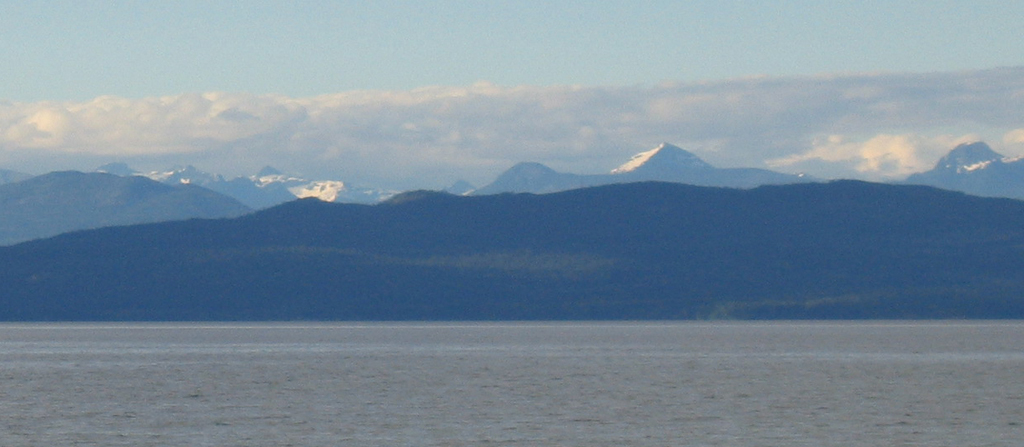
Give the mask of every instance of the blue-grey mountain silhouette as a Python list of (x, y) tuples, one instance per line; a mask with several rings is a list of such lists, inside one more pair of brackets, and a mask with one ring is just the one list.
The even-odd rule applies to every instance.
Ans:
[(716, 186), (740, 188), (750, 188), (763, 185), (809, 182), (811, 178), (774, 172), (768, 170), (752, 168), (716, 168), (691, 153), (671, 144), (664, 143), (653, 149), (637, 154), (625, 163), (607, 174), (586, 175), (557, 172), (539, 163), (519, 163), (501, 175), (492, 183), (475, 191), (473, 195), (482, 195), (511, 192), (547, 193), (599, 185), (645, 181), (661, 181), (703, 186)]
[(31, 175), (16, 171), (4, 169), (0, 169), (0, 185), (8, 183), (11, 183), (27, 179), (31, 177)]
[(138, 176), (123, 177), (104, 173), (87, 173), (69, 171), (45, 174), (14, 183), (0, 185), (0, 246), (32, 239), (53, 236), (65, 232), (99, 227), (195, 218), (235, 217), (250, 212), (249, 208), (226, 196), (192, 185), (169, 186)]

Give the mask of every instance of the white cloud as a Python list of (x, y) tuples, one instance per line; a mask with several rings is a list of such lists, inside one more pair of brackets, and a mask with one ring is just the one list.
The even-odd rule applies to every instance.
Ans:
[(1019, 157), (1024, 156), (1024, 128), (1018, 128), (1005, 133), (1002, 138), (1004, 154), (1011, 157)]
[(1004, 135), (1003, 142), (1007, 144), (1024, 143), (1024, 129), (1015, 129), (1008, 132)]
[(916, 134), (904, 134), (900, 135), (880, 134), (864, 140), (855, 140), (843, 135), (831, 135), (815, 139), (809, 151), (765, 161), (769, 167), (791, 171), (803, 171), (812, 166), (833, 165), (831, 171), (834, 177), (848, 177), (881, 180), (898, 180), (916, 172), (924, 171), (933, 168), (936, 161), (957, 145), (982, 140), (977, 134), (968, 134), (959, 136), (945, 135), (938, 135), (927, 138)]
[(661, 84), (653, 87), (501, 86), (483, 82), (463, 87), (429, 87), (406, 91), (355, 91), (305, 98), (228, 93), (209, 93), (138, 99), (102, 97), (86, 102), (0, 103), (0, 163), (63, 169), (91, 169), (96, 165), (68, 165), (122, 160), (146, 169), (160, 163), (195, 164), (201, 168), (231, 175), (249, 173), (267, 164), (309, 174), (328, 175), (351, 182), (378, 183), (400, 187), (437, 187), (461, 177), (482, 185), (517, 161), (540, 161), (563, 171), (600, 173), (620, 164), (634, 153), (665, 141), (681, 145), (719, 166), (769, 166), (821, 176), (849, 176), (872, 179), (892, 178), (929, 168), (962, 134), (985, 139), (996, 148), (1024, 147), (1024, 68), (953, 73), (848, 75), (783, 78), (764, 77), (689, 84)]
[(912, 135), (882, 135), (873, 137), (866, 141), (848, 141), (843, 135), (832, 135), (816, 140), (808, 152), (766, 161), (768, 165), (775, 168), (805, 165), (810, 161), (837, 163), (848, 167), (861, 174), (867, 173), (884, 178), (899, 178), (928, 168), (919, 154), (920, 139)]

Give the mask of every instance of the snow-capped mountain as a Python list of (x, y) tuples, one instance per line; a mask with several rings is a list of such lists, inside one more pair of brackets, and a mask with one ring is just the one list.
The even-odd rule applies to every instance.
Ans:
[(1013, 161), (992, 150), (985, 142), (978, 142), (968, 143), (959, 145), (952, 150), (936, 164), (935, 169), (949, 172), (962, 173), (969, 172), (988, 167), (992, 162), (1009, 162)]
[(750, 188), (767, 184), (779, 184), (809, 182), (811, 178), (752, 168), (718, 168), (713, 166), (691, 153), (671, 144), (664, 143), (655, 148), (637, 154), (608, 174), (584, 175), (557, 172), (539, 163), (519, 163), (501, 175), (492, 183), (475, 191), (473, 195), (482, 195), (509, 192), (547, 193), (598, 185), (647, 181), (659, 181), (690, 184), (701, 186), (715, 186), (741, 188)]
[(713, 169), (715, 168), (693, 154), (669, 143), (663, 143), (654, 149), (636, 154), (626, 163), (611, 171), (611, 174), (624, 174), (634, 172), (642, 172), (648, 170), (654, 170), (675, 171), (691, 169)]
[(155, 171), (148, 173), (142, 175), (158, 182), (169, 184), (193, 184), (202, 186), (225, 181), (222, 176), (201, 171), (193, 166), (189, 165), (184, 167), (176, 167), (166, 171)]
[(614, 183), (630, 181), (661, 181), (683, 183), (701, 186), (714, 186), (738, 188), (750, 188), (767, 184), (777, 184), (798, 183), (812, 181), (812, 179), (801, 176), (780, 173), (763, 169), (751, 168), (716, 168), (692, 153), (668, 143), (663, 143), (654, 149), (637, 154), (624, 164), (611, 171), (611, 175), (623, 179)]
[(136, 175), (143, 176), (167, 184), (194, 184), (230, 196), (255, 209), (265, 208), (296, 199), (313, 197), (328, 202), (361, 203), (375, 203), (392, 196), (395, 192), (369, 188), (354, 188), (338, 180), (310, 180), (297, 175), (287, 174), (271, 167), (266, 167), (253, 176), (226, 179), (218, 174), (212, 174), (199, 170), (193, 166), (175, 167), (169, 170), (145, 172), (137, 172), (121, 162), (102, 166), (96, 170), (123, 176)]
[[(355, 191), (348, 187), (344, 182), (336, 180), (308, 180), (297, 176), (286, 174), (269, 166), (264, 168), (254, 176), (249, 177), (255, 186), (266, 189), (283, 188), (295, 198), (315, 198), (328, 202), (343, 202), (372, 203), (384, 199), (374, 197), (375, 190), (367, 189)], [(364, 192), (359, 196), (358, 191)]]
[(97, 172), (107, 173), (123, 177), (132, 176), (142, 176), (161, 183), (170, 184), (189, 184), (202, 185), (211, 183), (225, 181), (222, 176), (204, 172), (190, 165), (186, 166), (176, 166), (166, 170), (143, 172), (135, 170), (124, 163), (117, 162), (103, 165), (95, 170)]
[(905, 183), (926, 185), (983, 196), (1024, 199), (1024, 159), (1006, 157), (994, 151), (985, 143), (980, 141), (958, 145), (944, 157), (938, 161), (933, 169), (922, 173), (913, 174), (906, 179)]

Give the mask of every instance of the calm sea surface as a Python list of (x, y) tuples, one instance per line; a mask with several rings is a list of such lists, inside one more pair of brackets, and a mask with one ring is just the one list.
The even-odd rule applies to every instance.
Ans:
[(340, 324), (144, 324), (0, 325), (0, 446), (16, 446), (792, 446), (1011, 446), (1024, 438), (1024, 322), (686, 323)]

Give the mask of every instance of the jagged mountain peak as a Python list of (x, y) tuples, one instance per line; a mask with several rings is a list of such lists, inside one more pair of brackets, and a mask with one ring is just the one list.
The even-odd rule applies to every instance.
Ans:
[(669, 143), (663, 143), (653, 149), (636, 154), (628, 161), (610, 172), (614, 174), (621, 174), (654, 168), (659, 169), (707, 169), (713, 167), (693, 154)]
[(978, 141), (959, 145), (954, 148), (936, 164), (934, 168), (928, 171), (913, 174), (906, 179), (905, 183), (927, 185), (982, 196), (1024, 199), (1024, 158), (1008, 158), (996, 152), (983, 142)]
[(1005, 157), (994, 151), (985, 142), (977, 141), (977, 142), (959, 144), (937, 163), (935, 169), (953, 171), (959, 172), (970, 171), (981, 168), (994, 161), (1001, 160)]

